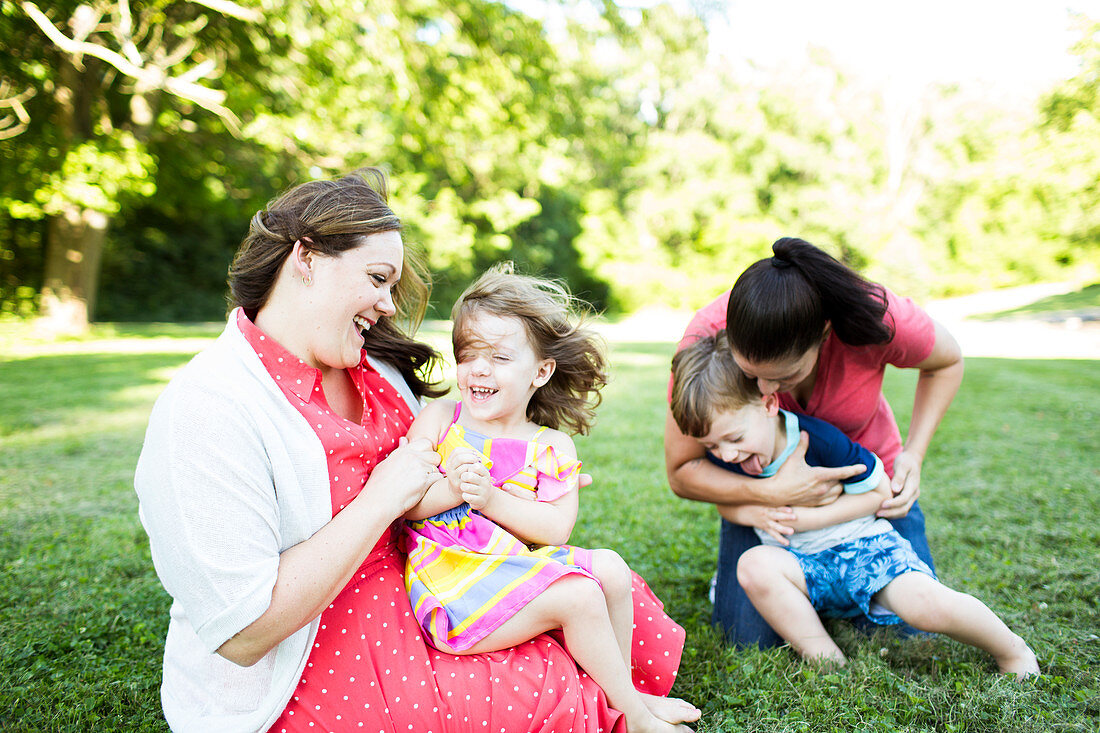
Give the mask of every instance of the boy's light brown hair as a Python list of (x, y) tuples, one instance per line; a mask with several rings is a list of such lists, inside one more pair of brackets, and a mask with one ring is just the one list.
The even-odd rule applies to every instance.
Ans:
[(746, 377), (734, 361), (726, 332), (722, 331), (715, 335), (703, 337), (678, 352), (672, 360), (671, 412), (682, 433), (690, 437), (701, 438), (710, 432), (713, 416), (717, 413), (736, 410), (760, 400), (761, 395), (755, 381)]

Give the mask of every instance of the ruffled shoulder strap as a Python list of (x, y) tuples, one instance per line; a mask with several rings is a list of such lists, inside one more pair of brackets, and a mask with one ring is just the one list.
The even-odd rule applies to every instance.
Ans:
[(488, 468), (492, 468), (493, 462), (490, 457), (493, 441), (473, 431), (468, 431), (457, 422), (461, 411), (461, 403), (457, 403), (453, 420), (436, 450), (441, 459), (439, 470), (446, 475), (445, 467), (449, 456), (456, 448), (469, 448), (481, 454), (484, 465)]
[(561, 456), (552, 446), (532, 441), (533, 451), (529, 464), (537, 471), (537, 500), (542, 501), (552, 501), (579, 487), (579, 477), (582, 463), (577, 459)]

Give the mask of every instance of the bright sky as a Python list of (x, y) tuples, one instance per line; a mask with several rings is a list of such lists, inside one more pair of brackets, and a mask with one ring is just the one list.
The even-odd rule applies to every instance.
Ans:
[(1076, 73), (1075, 58), (1067, 52), (1074, 40), (1069, 9), (1100, 18), (1100, 0), (817, 0), (729, 0), (728, 27), (716, 22), (713, 31), (720, 37), (719, 46), (736, 55), (771, 65), (788, 54), (803, 55), (808, 45), (824, 46), (845, 67), (872, 78), (900, 77), (907, 82), (950, 82), (983, 81), (1005, 90), (1015, 87), (1026, 95)]
[[(736, 59), (747, 59), (769, 66), (787, 59), (798, 63), (810, 45), (826, 48), (844, 68), (873, 80), (892, 79), (910, 87), (930, 82), (985, 81), (998, 91), (1027, 98), (1076, 73), (1076, 59), (1067, 52), (1076, 37), (1071, 27), (1070, 9), (1100, 19), (1100, 0), (726, 0), (726, 23), (717, 13), (710, 18), (713, 48)], [(561, 7), (548, 0), (504, 0), (508, 5), (550, 22)], [(620, 6), (628, 10), (651, 6), (662, 0), (618, 0)], [(686, 8), (693, 0), (667, 0)], [(570, 6), (573, 12), (584, 12), (584, 4)], [(721, 5), (720, 0), (711, 0), (712, 7)], [(706, 6), (706, 0), (694, 0)]]

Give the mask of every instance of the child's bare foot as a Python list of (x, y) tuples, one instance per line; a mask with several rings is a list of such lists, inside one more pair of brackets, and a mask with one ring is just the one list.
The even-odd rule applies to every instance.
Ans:
[(665, 721), (651, 715), (647, 715), (645, 720), (627, 720), (627, 729), (628, 733), (693, 733), (691, 729), (685, 725)]
[(1039, 675), (1040, 671), (1036, 656), (1023, 639), (1017, 636), (1014, 645), (1014, 654), (996, 659), (1002, 673), (1013, 674), (1020, 680)]
[(845, 655), (838, 650), (834, 653), (802, 654), (803, 661), (819, 669), (829, 670), (832, 669), (838, 669), (846, 666), (847, 660)]
[(663, 721), (674, 724), (697, 721), (701, 715), (701, 711), (693, 705), (679, 698), (664, 697), (645, 693), (639, 693), (645, 705), (654, 716)]

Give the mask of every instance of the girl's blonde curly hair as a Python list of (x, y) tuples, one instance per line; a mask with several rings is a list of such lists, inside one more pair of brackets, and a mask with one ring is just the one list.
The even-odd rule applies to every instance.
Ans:
[(455, 357), (477, 337), (470, 329), (470, 319), (479, 313), (518, 318), (523, 325), (529, 341), (539, 359), (553, 359), (557, 366), (549, 381), (535, 392), (528, 406), (527, 417), (534, 423), (571, 433), (587, 434), (594, 422), (595, 409), (602, 399), (599, 391), (607, 382), (607, 366), (603, 340), (588, 327), (589, 307), (573, 296), (562, 282), (514, 273), (512, 262), (503, 262), (489, 269), (463, 292), (452, 309), (452, 341)]

